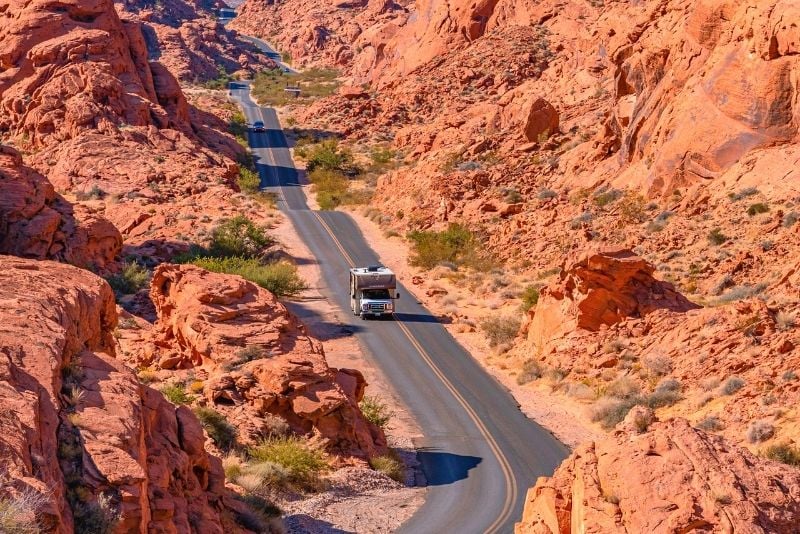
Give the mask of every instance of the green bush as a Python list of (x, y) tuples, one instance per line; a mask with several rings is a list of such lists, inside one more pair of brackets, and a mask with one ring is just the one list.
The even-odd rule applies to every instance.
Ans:
[(538, 303), (539, 297), (539, 290), (537, 286), (531, 286), (526, 287), (521, 296), (522, 302), (522, 306), (523, 310), (527, 312), (529, 310)]
[(172, 384), (162, 387), (160, 391), (168, 401), (176, 405), (183, 405), (190, 404), (195, 398), (187, 393), (182, 386), (177, 384)]
[(317, 169), (332, 171), (338, 171), (347, 174), (354, 174), (353, 157), (349, 150), (341, 148), (336, 139), (328, 139), (305, 148), (306, 168), (308, 172), (312, 172)]
[(721, 430), (725, 427), (717, 416), (710, 415), (706, 417), (697, 423), (696, 427), (704, 431), (709, 432), (717, 431)]
[(310, 490), (318, 490), (321, 486), (320, 475), (330, 468), (326, 456), (321, 450), (311, 447), (300, 438), (295, 436), (281, 436), (268, 438), (249, 450), (250, 457), (259, 462), (271, 462), (287, 469), (289, 473), (290, 481), (301, 489)]
[(260, 254), (265, 248), (274, 244), (274, 240), (267, 235), (264, 229), (258, 226), (246, 216), (238, 215), (223, 222), (212, 231), (211, 241), (209, 252), (212, 256), (223, 257), (234, 257), (251, 258)]
[(741, 389), (745, 386), (745, 380), (737, 376), (733, 376), (728, 378), (723, 385), (721, 390), (724, 395), (732, 395)]
[(116, 294), (120, 295), (129, 294), (133, 294), (137, 292), (148, 284), (150, 275), (149, 271), (144, 267), (135, 262), (131, 262), (123, 265), (121, 272), (110, 276), (106, 278), (107, 281)]
[(320, 167), (309, 173), (309, 180), (314, 186), (317, 202), (322, 210), (332, 210), (344, 203), (346, 199), (349, 187), (349, 180), (340, 172), (336, 170), (327, 169)]
[(388, 406), (377, 397), (366, 395), (359, 404), (360, 409), (367, 420), (377, 426), (382, 428), (386, 426), (391, 418), (394, 414), (389, 410)]
[(227, 422), (224, 416), (212, 408), (202, 407), (197, 407), (193, 410), (195, 414), (208, 434), (216, 444), (222, 451), (226, 452), (232, 449), (236, 442), (237, 429)]
[(297, 295), (308, 287), (304, 280), (298, 275), (296, 267), (288, 262), (279, 262), (268, 264), (263, 264), (255, 259), (247, 259), (236, 257), (216, 258), (210, 257), (192, 259), (193, 264), (213, 272), (238, 275), (266, 289), (278, 297), (289, 297)]
[(786, 464), (800, 467), (800, 448), (793, 446), (788, 443), (781, 443), (769, 446), (765, 451), (764, 456), (772, 460)]
[(103, 495), (99, 495), (96, 502), (76, 504), (73, 509), (75, 534), (110, 534), (114, 533), (120, 520), (120, 514), (116, 511), (108, 498)]
[(505, 316), (502, 317), (491, 317), (483, 319), (480, 323), (481, 328), (487, 337), (492, 348), (512, 341), (516, 336), (519, 331), (521, 324), (519, 317)]
[(402, 462), (392, 450), (392, 453), (372, 458), (369, 461), (370, 466), (375, 470), (380, 472), (388, 476), (394, 480), (403, 483), (405, 480), (405, 468)]
[(592, 409), (591, 417), (592, 421), (600, 422), (602, 427), (607, 430), (611, 429), (619, 423), (624, 420), (629, 411), (635, 406), (645, 404), (645, 400), (638, 396), (634, 396), (626, 399), (604, 399), (595, 403)]
[(245, 167), (240, 167), (238, 180), (237, 180), (240, 190), (247, 193), (256, 193), (260, 190), (261, 180), (259, 174)]
[(487, 270), (491, 268), (491, 259), (482, 252), (482, 244), (476, 235), (463, 225), (456, 223), (451, 223), (445, 231), (413, 231), (409, 233), (408, 237), (412, 243), (413, 253), (410, 261), (411, 265), (427, 268), (432, 268), (441, 263), (446, 262), (452, 263), (458, 266), (467, 266), (482, 270)]
[[(252, 94), (260, 103), (270, 105), (284, 105), (290, 102), (308, 103), (319, 98), (334, 94), (339, 85), (337, 80), (338, 72), (334, 69), (310, 68), (300, 73), (285, 73), (280, 69), (274, 69), (260, 72), (255, 75), (251, 87)], [(286, 92), (285, 88), (289, 85), (299, 85), (301, 89), (300, 96), (296, 98)]]

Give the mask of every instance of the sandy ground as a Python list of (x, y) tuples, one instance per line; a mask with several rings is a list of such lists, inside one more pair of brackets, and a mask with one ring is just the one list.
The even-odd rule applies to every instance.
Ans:
[[(465, 315), (471, 318), (478, 318), (488, 315), (490, 310), (506, 309), (505, 313), (518, 313), (518, 304), (508, 304), (499, 297), (495, 300), (476, 299), (464, 286), (436, 273), (424, 273), (408, 264), (410, 250), (407, 242), (399, 236), (387, 236), (379, 226), (365, 215), (363, 208), (348, 210), (383, 263), (397, 273), (398, 277), (409, 291), (433, 313), (444, 318), (444, 325), (460, 344), (511, 392), (525, 414), (549, 430), (561, 441), (571, 448), (584, 441), (602, 436), (604, 432), (581, 416), (587, 408), (579, 402), (552, 394), (546, 384), (542, 381), (521, 386), (517, 384), (516, 377), (519, 366), (509, 361), (495, 350), (490, 348), (483, 334), (468, 321), (451, 321), (454, 307), (458, 309), (458, 315)], [(424, 278), (423, 284), (414, 284), (412, 281), (416, 275)], [(433, 289), (445, 291), (450, 297), (434, 294)]]
[(366, 394), (380, 398), (394, 414), (385, 429), (389, 445), (397, 451), (408, 467), (406, 485), (400, 484), (368, 468), (343, 468), (330, 477), (330, 489), (319, 494), (293, 502), (277, 502), (286, 512), (285, 520), (288, 532), (329, 534), (342, 532), (383, 533), (393, 532), (424, 503), (425, 489), (416, 485), (422, 478), (413, 443), (423, 435), (386, 378), (364, 353), (353, 333), (342, 320), (342, 311), (322, 295), (323, 283), (319, 266), (286, 217), (280, 219), (272, 234), (279, 238), (284, 249), (297, 262), (299, 273), (311, 286), (298, 300), (284, 302), (288, 308), (300, 318), (312, 335), (322, 341), (328, 363), (333, 367), (344, 367), (357, 369), (363, 373), (368, 384)]

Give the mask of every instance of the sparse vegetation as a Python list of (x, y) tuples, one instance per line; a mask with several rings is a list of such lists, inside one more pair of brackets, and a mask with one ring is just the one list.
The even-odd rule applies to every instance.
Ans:
[(745, 285), (733, 287), (730, 290), (718, 297), (717, 303), (728, 303), (753, 297), (762, 293), (767, 288), (767, 284), (763, 283), (759, 283), (754, 285)]
[(293, 297), (307, 289), (307, 284), (299, 275), (295, 266), (287, 262), (279, 262), (268, 264), (263, 264), (259, 260), (236, 257), (215, 258), (211, 257), (201, 257), (190, 261), (195, 265), (214, 272), (238, 275), (268, 290), (278, 297)]
[(520, 374), (517, 376), (516, 380), (519, 385), (523, 385), (533, 381), (542, 377), (543, 373), (542, 365), (533, 359), (524, 361)]
[(526, 312), (538, 303), (539, 297), (539, 290), (537, 286), (530, 285), (525, 288), (521, 296), (522, 304), (522, 309)]
[(763, 454), (766, 458), (789, 465), (800, 467), (800, 448), (794, 446), (787, 442), (775, 444), (768, 447)]
[(713, 245), (718, 246), (723, 244), (729, 240), (729, 237), (723, 234), (720, 228), (715, 228), (709, 232), (708, 237), (709, 242)]
[(743, 189), (737, 193), (729, 193), (729, 198), (735, 202), (754, 195), (758, 194), (759, 190), (755, 187), (748, 187)]
[(0, 532), (7, 534), (37, 534), (41, 531), (38, 522), (41, 509), (47, 504), (46, 496), (28, 488), (11, 497), (0, 498)]
[(800, 217), (796, 212), (792, 211), (784, 215), (783, 219), (782, 224), (785, 228), (791, 228), (795, 224), (796, 224)]
[(249, 450), (249, 456), (258, 462), (269, 462), (281, 466), (287, 470), (289, 481), (302, 489), (314, 491), (321, 487), (320, 475), (329, 469), (328, 460), (323, 452), (306, 444), (301, 438), (293, 436), (281, 436), (268, 438)]
[(747, 430), (746, 436), (749, 443), (753, 443), (762, 442), (774, 436), (775, 430), (773, 424), (765, 420), (756, 420), (751, 423)]
[(607, 189), (599, 192), (593, 197), (593, 201), (595, 205), (602, 208), (616, 201), (622, 197), (623, 193), (622, 191), (615, 189)]
[[(334, 94), (339, 85), (337, 79), (339, 72), (333, 69), (311, 68), (305, 70), (301, 73), (285, 73), (280, 69), (266, 70), (255, 75), (251, 88), (252, 93), (259, 103), (266, 105), (280, 106), (292, 102), (309, 103), (319, 98)], [(300, 86), (300, 95), (296, 98), (284, 90), (289, 86)]]
[(488, 339), (490, 347), (497, 347), (511, 342), (516, 336), (521, 326), (521, 322), (519, 318), (515, 316), (500, 316), (496, 317), (488, 317), (483, 319), (480, 323), (480, 327)]
[(558, 193), (553, 190), (544, 188), (540, 190), (537, 194), (537, 198), (540, 200), (547, 200), (559, 197), (558, 196)]
[(95, 183), (90, 190), (86, 191), (82, 191), (76, 192), (76, 200), (80, 201), (99, 200), (106, 196), (106, 192), (99, 187)]
[(239, 174), (237, 182), (241, 191), (253, 194), (259, 192), (261, 183), (260, 176), (254, 171), (246, 167), (242, 166), (239, 169)]
[(170, 384), (161, 388), (160, 391), (164, 396), (168, 400), (173, 404), (178, 405), (186, 405), (192, 403), (195, 398), (187, 393), (181, 384)]
[(236, 428), (226, 421), (224, 416), (212, 408), (202, 407), (195, 407), (194, 412), (209, 436), (223, 452), (231, 451), (236, 441)]
[(672, 370), (672, 361), (668, 356), (661, 354), (649, 354), (643, 360), (644, 366), (649, 370), (652, 375), (660, 377), (669, 374)]
[(796, 315), (792, 313), (788, 313), (784, 311), (778, 311), (775, 317), (776, 326), (782, 331), (786, 331), (791, 329), (795, 327), (797, 322)]
[(747, 210), (747, 214), (752, 217), (753, 216), (769, 212), (769, 208), (767, 204), (763, 203), (756, 203), (749, 206)]
[(698, 422), (696, 426), (697, 428), (707, 432), (713, 432), (722, 430), (724, 426), (721, 421), (717, 416), (711, 415), (707, 416)]
[(75, 529), (75, 534), (113, 534), (120, 519), (120, 515), (111, 502), (109, 498), (101, 494), (97, 498), (96, 502), (81, 502), (77, 503), (73, 506), (73, 510)]
[(476, 235), (463, 225), (456, 223), (451, 223), (445, 231), (412, 231), (407, 235), (413, 246), (413, 254), (410, 260), (412, 265), (430, 269), (444, 262), (450, 262), (457, 266), (471, 267), (478, 270), (487, 271), (491, 268), (493, 262), (482, 249), (481, 241)]
[(392, 450), (389, 454), (376, 457), (369, 460), (369, 464), (373, 469), (386, 475), (398, 482), (404, 482), (405, 478), (405, 468), (402, 462)]
[(730, 396), (737, 392), (745, 386), (745, 381), (740, 377), (736, 376), (732, 376), (725, 381), (721, 388), (722, 394)]
[(120, 272), (106, 278), (106, 280), (117, 295), (122, 295), (133, 294), (137, 292), (148, 284), (150, 275), (149, 271), (144, 267), (135, 262), (124, 263)]
[(252, 258), (258, 256), (265, 248), (274, 244), (274, 240), (267, 235), (264, 229), (260, 227), (247, 217), (243, 215), (239, 215), (224, 221), (212, 230), (211, 241), (208, 253), (212, 256), (223, 258), (231, 257), (246, 258)]
[(623, 399), (611, 398), (601, 399), (593, 405), (591, 412), (591, 419), (596, 422), (600, 422), (602, 427), (606, 429), (611, 429), (624, 420), (628, 413), (634, 406), (644, 404), (643, 398), (637, 396)]
[(365, 418), (370, 422), (383, 429), (388, 423), (394, 414), (380, 398), (373, 396), (365, 395), (361, 402), (358, 404)]

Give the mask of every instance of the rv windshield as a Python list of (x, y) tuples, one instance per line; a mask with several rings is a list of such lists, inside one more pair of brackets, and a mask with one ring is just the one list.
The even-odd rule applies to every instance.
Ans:
[(379, 300), (384, 299), (390, 299), (389, 291), (386, 289), (368, 289), (363, 291), (363, 297), (367, 299)]

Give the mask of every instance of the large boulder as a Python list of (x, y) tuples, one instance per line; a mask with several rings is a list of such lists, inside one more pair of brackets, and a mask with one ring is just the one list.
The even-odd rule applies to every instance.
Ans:
[(800, 522), (800, 470), (755, 456), (745, 449), (732, 446), (721, 438), (693, 428), (683, 418), (652, 423), (648, 431), (620, 430), (608, 438), (580, 445), (550, 478), (541, 477), (528, 493), (521, 522), (516, 525), (516, 534), (568, 534), (572, 532), (604, 533), (651, 532), (706, 532), (795, 533)]

